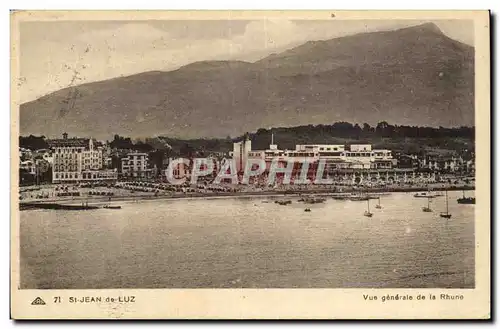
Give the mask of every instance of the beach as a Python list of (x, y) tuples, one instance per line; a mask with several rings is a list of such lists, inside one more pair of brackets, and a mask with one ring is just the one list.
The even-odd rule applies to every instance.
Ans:
[[(94, 204), (113, 203), (124, 201), (139, 202), (143, 200), (168, 199), (180, 199), (203, 198), (207, 199), (226, 198), (282, 197), (287, 196), (312, 195), (323, 196), (329, 196), (341, 193), (389, 193), (404, 192), (409, 193), (424, 192), (429, 190), (436, 191), (467, 191), (476, 189), (473, 184), (452, 184), (437, 183), (433, 184), (416, 184), (408, 185), (396, 184), (383, 187), (330, 186), (286, 187), (268, 189), (259, 188), (231, 186), (232, 189), (240, 188), (230, 192), (216, 192), (204, 190), (198, 190), (194, 192), (168, 192), (164, 191), (156, 192), (149, 192), (133, 191), (112, 187), (78, 188), (74, 185), (69, 189), (73, 188), (81, 194), (78, 196), (56, 196), (54, 189), (56, 185), (41, 185), (38, 190), (29, 190), (37, 187), (33, 186), (23, 188), (28, 191), (19, 192), (22, 198), (19, 203), (54, 202), (65, 204)], [(112, 192), (113, 196), (103, 195), (90, 195), (89, 191), (104, 193)], [(44, 198), (36, 198), (42, 195), (47, 196)]]

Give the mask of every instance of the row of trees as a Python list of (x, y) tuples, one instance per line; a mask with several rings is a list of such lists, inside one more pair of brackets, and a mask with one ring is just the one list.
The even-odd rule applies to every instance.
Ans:
[[(411, 140), (424, 142), (431, 147), (450, 146), (454, 148), (463, 146), (464, 142), (474, 145), (475, 127), (440, 128), (397, 125), (392, 125), (384, 120), (373, 127), (366, 123), (361, 126), (347, 122), (337, 122), (330, 125), (311, 125), (292, 127), (284, 127), (268, 129), (260, 129), (253, 133), (247, 133), (236, 138), (218, 138), (185, 140), (176, 138), (164, 137), (147, 138), (143, 141), (139, 140), (133, 140), (129, 137), (115, 135), (112, 141), (108, 142), (112, 149), (134, 150), (147, 153), (159, 150), (170, 156), (192, 156), (216, 151), (225, 152), (232, 150), (232, 142), (242, 140), (246, 134), (251, 140), (254, 149), (264, 149), (268, 147), (272, 133), (280, 148), (294, 148), (296, 144), (343, 143), (347, 142), (370, 143), (376, 146), (387, 146), (401, 145), (405, 143), (411, 144)], [(48, 148), (45, 136), (35, 136), (31, 135), (26, 137), (19, 136), (19, 146), (33, 150)], [(416, 142), (416, 148), (423, 143)]]
[[(475, 127), (460, 127), (452, 128), (438, 127), (440, 128), (399, 125), (392, 125), (383, 120), (373, 127), (366, 123), (361, 126), (358, 124), (352, 124), (348, 122), (337, 122), (331, 125), (311, 125), (292, 127), (272, 128), (271, 131), (280, 133), (284, 132), (298, 136), (309, 135), (319, 135), (344, 138), (441, 138), (445, 137), (452, 138), (458, 137), (465, 138), (474, 138), (475, 134)], [(259, 129), (256, 134), (266, 134), (269, 130), (265, 129)]]

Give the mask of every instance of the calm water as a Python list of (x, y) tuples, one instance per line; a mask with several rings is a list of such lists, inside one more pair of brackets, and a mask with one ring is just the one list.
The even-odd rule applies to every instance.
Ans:
[(423, 213), (420, 208), (428, 203), (426, 199), (414, 198), (412, 193), (395, 193), (381, 198), (382, 209), (375, 209), (376, 200), (370, 201), (373, 218), (363, 217), (366, 202), (328, 200), (324, 204), (308, 205), (312, 212), (304, 212), (305, 205), (295, 202), (287, 206), (261, 202), (265, 199), (160, 200), (137, 203), (121, 203), (122, 210), (62, 211), (34, 210), (21, 212), (21, 282), (22, 288), (223, 288), (333, 288), (378, 287), (404, 288), (415, 287), (474, 287), (474, 205), (460, 205), (455, 202), (461, 192), (449, 192), (451, 220), (439, 218), (439, 212), (445, 208), (445, 197), (435, 198), (431, 204), (434, 213)]

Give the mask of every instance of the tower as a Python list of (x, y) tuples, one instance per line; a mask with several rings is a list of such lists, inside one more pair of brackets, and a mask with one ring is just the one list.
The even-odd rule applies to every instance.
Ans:
[(277, 150), (277, 145), (274, 144), (274, 133), (271, 134), (271, 139), (270, 150)]

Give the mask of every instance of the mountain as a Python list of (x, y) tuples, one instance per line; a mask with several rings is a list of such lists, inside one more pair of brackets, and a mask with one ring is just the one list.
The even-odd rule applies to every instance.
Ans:
[(170, 72), (154, 71), (66, 88), (20, 106), (20, 134), (42, 134), (46, 136), (59, 136), (64, 130), (71, 135), (92, 136), (105, 139), (117, 134), (135, 137), (160, 135), (184, 138), (237, 136), (261, 128), (315, 124), (325, 124), (341, 121), (375, 124), (384, 120), (396, 124), (449, 127), (474, 124), (474, 48), (451, 39), (442, 33), (436, 25), (431, 23), (397, 30), (365, 33), (322, 41), (311, 41), (278, 54), (273, 54), (254, 63), (238, 61), (210, 61), (193, 63)]

